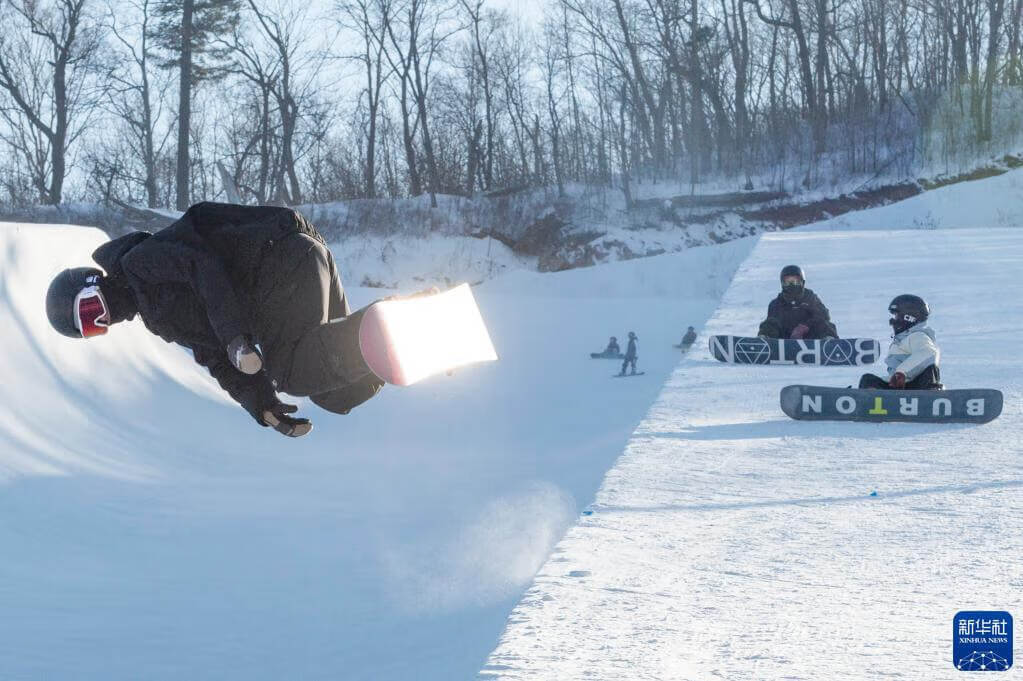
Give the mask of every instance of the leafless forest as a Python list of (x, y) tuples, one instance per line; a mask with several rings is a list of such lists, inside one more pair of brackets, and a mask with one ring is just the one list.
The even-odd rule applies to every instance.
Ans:
[(297, 205), (346, 199), (497, 193), (544, 185), (560, 195), (577, 185), (614, 187), (630, 202), (639, 186), (667, 182), (693, 187), (793, 190), (834, 187), (846, 178), (912, 177), (923, 165), (953, 166), (965, 157), (1000, 154), (1019, 133), (1022, 0), (548, 0), (542, 18), (526, 18), (479, 0), (327, 0), (322, 6), (298, 0), (0, 0), (0, 206), (112, 201), (181, 209), (197, 199), (225, 198), (225, 185), (236, 184), (242, 201)]

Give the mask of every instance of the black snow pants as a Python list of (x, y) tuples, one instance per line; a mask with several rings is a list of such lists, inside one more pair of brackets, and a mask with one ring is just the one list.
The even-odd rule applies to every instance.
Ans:
[[(906, 383), (906, 389), (915, 390), (940, 390), (944, 388), (940, 382), (940, 372), (937, 366), (931, 365), (925, 369), (922, 373), (912, 380)], [(886, 379), (873, 374), (865, 374), (861, 376), (859, 384), (859, 389), (889, 389), (889, 381)]]
[(320, 242), (304, 234), (297, 233), (280, 240), (266, 259), (264, 267), (273, 270), (261, 274), (259, 281), (268, 283), (257, 291), (256, 328), (269, 375), (278, 390), (297, 396), (309, 396), (314, 403), (330, 411), (343, 414), (375, 395), (384, 383), (367, 368), (359, 349), (358, 334), (361, 312), (351, 314), (332, 255)]

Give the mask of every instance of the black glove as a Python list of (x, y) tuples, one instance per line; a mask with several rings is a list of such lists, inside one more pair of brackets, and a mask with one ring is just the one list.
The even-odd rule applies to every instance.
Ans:
[(282, 434), (291, 437), (300, 437), (309, 433), (312, 429), (311, 421), (305, 418), (297, 418), (287, 415), (297, 412), (298, 406), (287, 404), (278, 401), (263, 411), (262, 419), (265, 424), (273, 428)]
[(229, 343), (226, 350), (229, 360), (236, 369), (244, 374), (251, 375), (258, 373), (262, 368), (262, 361), (261, 356), (257, 348), (253, 345), (249, 336), (245, 335), (239, 335)]

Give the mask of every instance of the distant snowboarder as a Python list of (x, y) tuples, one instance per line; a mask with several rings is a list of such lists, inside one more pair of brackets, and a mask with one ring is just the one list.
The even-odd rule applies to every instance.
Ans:
[(87, 338), (105, 334), (111, 325), (139, 316), (148, 329), (165, 340), (191, 348), (194, 358), (260, 424), (296, 438), (312, 430), (310, 420), (291, 416), (298, 408), (278, 400), (277, 391), (307, 397), (327, 411), (344, 414), (376, 395), (384, 383), (368, 369), (359, 350), (358, 325), (340, 323), (352, 314), (332, 255), (321, 235), (302, 215), (288, 208), (202, 203), (192, 206), (179, 220), (157, 233), (135, 232), (104, 243), (92, 255), (103, 270), (83, 266), (62, 271), (51, 283), (46, 300), (48, 319), (57, 331), (68, 337)]
[(687, 331), (684, 335), (682, 339), (679, 347), (683, 349), (687, 349), (697, 340), (697, 335), (695, 331), (693, 326), (689, 326)]
[(623, 358), (620, 347), (618, 343), (617, 338), (612, 336), (609, 340), (607, 346), (603, 351), (590, 353), (590, 357), (593, 359), (607, 359), (618, 360)]
[(838, 337), (837, 329), (830, 319), (829, 311), (813, 291), (805, 286), (805, 277), (802, 269), (795, 265), (788, 265), (782, 269), (780, 276), (782, 291), (769, 305), (767, 318), (760, 325), (758, 335), (767, 338), (796, 339), (822, 339)]
[(638, 358), (637, 351), (637, 342), (638, 338), (634, 332), (631, 331), (627, 334), (629, 339), (625, 356), (619, 376), (626, 376), (626, 369), (631, 366), (631, 374), (636, 375), (636, 362)]
[(938, 390), (943, 389), (940, 379), (940, 353), (933, 330), (926, 324), (929, 314), (928, 304), (917, 295), (904, 294), (894, 297), (889, 306), (890, 317), (889, 324), (893, 327), (894, 335), (886, 359), (889, 376), (885, 378), (872, 374), (864, 374), (859, 381), (859, 389), (899, 389)]

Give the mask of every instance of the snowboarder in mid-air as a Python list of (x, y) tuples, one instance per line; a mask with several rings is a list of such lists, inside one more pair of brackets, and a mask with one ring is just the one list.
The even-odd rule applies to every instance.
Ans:
[(889, 306), (890, 320), (894, 335), (885, 361), (888, 369), (888, 379), (872, 374), (864, 374), (859, 381), (859, 389), (899, 389), (938, 390), (943, 389), (940, 379), (940, 351), (937, 345), (934, 332), (926, 323), (929, 316), (928, 304), (919, 296), (907, 294), (894, 297)]
[(636, 375), (636, 362), (638, 358), (637, 351), (637, 342), (638, 338), (634, 332), (630, 331), (628, 334), (628, 343), (626, 352), (619, 376), (625, 376), (627, 368), (631, 365), (631, 374)]
[(680, 346), (683, 349), (687, 349), (697, 340), (697, 335), (695, 331), (693, 326), (689, 326), (681, 341)]
[(837, 329), (830, 319), (829, 311), (813, 291), (805, 286), (805, 277), (802, 269), (794, 264), (782, 268), (780, 277), (782, 290), (776, 298), (769, 304), (767, 317), (760, 325), (758, 335), (765, 338), (796, 339), (825, 339), (838, 337)]
[(68, 337), (87, 338), (105, 334), (112, 325), (139, 316), (149, 330), (163, 339), (190, 348), (195, 358), (258, 423), (291, 437), (303, 436), (313, 428), (308, 419), (292, 416), (298, 407), (280, 402), (276, 392), (309, 397), (317, 406), (342, 415), (376, 395), (384, 383), (368, 369), (359, 350), (358, 323), (348, 323), (363, 312), (351, 313), (332, 254), (321, 235), (301, 214), (286, 208), (202, 203), (192, 206), (180, 219), (158, 233), (134, 232), (105, 243), (92, 254), (101, 270), (87, 266), (64, 270), (51, 283), (46, 300), (48, 319), (57, 331)]

